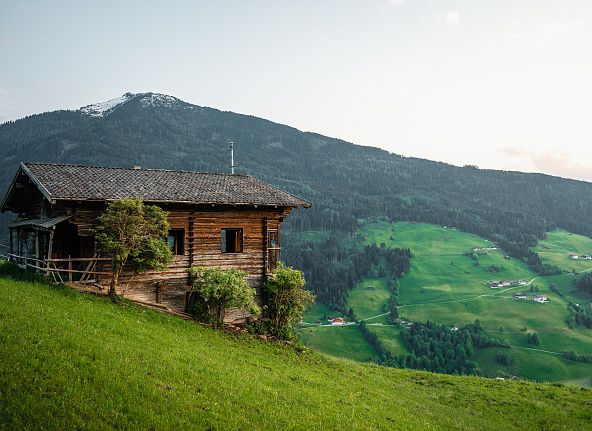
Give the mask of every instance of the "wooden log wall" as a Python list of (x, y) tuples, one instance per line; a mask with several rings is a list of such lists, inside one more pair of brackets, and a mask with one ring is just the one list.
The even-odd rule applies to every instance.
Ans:
[[(129, 298), (146, 302), (156, 303), (157, 295), (160, 304), (181, 311), (185, 310), (187, 292), (191, 291), (190, 278), (187, 270), (192, 266), (235, 268), (246, 272), (248, 284), (257, 289), (257, 301), (267, 270), (267, 229), (278, 229), (281, 222), (288, 214), (290, 210), (285, 208), (269, 209), (207, 209), (202, 208), (192, 209), (178, 209), (166, 208), (171, 229), (184, 229), (184, 254), (174, 256), (174, 260), (167, 270), (161, 272), (151, 271), (137, 275), (131, 268), (123, 272), (120, 279), (120, 293)], [(92, 230), (96, 225), (96, 218), (100, 212), (96, 210), (76, 208), (71, 222), (77, 224), (79, 235), (92, 234)], [(221, 233), (224, 228), (242, 229), (242, 253), (221, 253)], [(225, 321), (242, 321), (247, 316), (239, 310), (227, 310)], [(104, 264), (96, 271), (109, 271), (108, 265)], [(108, 284), (108, 277), (103, 277), (100, 284)]]
[(81, 236), (94, 236), (94, 229), (97, 224), (97, 218), (102, 212), (95, 209), (82, 209), (76, 208), (74, 214), (74, 216), (71, 222), (76, 224), (78, 229), (78, 234)]

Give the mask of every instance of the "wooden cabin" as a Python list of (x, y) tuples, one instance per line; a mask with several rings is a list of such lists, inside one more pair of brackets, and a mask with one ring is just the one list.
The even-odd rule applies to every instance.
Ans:
[[(280, 225), (293, 208), (309, 208), (310, 203), (291, 194), (246, 175), (222, 174), (135, 168), (131, 169), (43, 163), (22, 163), (0, 207), (0, 211), (16, 213), (18, 217), (9, 227), (9, 255), (11, 260), (60, 280), (106, 286), (110, 280), (110, 260), (97, 252), (94, 235), (97, 217), (110, 202), (126, 197), (141, 197), (146, 203), (157, 205), (167, 211), (170, 228), (167, 240), (174, 254), (174, 261), (165, 272), (135, 273), (131, 268), (123, 273), (120, 282), (121, 294), (135, 300), (163, 305), (175, 310), (186, 310), (191, 299), (189, 295), (191, 284), (187, 269), (193, 266), (210, 266), (239, 269), (246, 272), (249, 284), (259, 290), (266, 277), (276, 266), (280, 258)], [(235, 321), (243, 316), (236, 310), (227, 313), (227, 320)]]

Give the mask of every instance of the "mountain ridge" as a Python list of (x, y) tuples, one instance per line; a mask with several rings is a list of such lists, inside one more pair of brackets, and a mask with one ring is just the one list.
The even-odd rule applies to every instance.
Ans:
[[(542, 172), (528, 172), (508, 169), (490, 168), (484, 168), (473, 165), (458, 165), (448, 162), (434, 160), (417, 156), (409, 156), (390, 151), (376, 146), (359, 144), (340, 138), (334, 138), (311, 130), (302, 130), (297, 127), (264, 118), (259, 116), (190, 103), (176, 97), (162, 93), (148, 91), (139, 93), (127, 92), (121, 96), (102, 102), (97, 102), (74, 109), (61, 109), (28, 115), (14, 120), (10, 120), (0, 123), (0, 127), (9, 124), (13, 124), (34, 117), (58, 113), (79, 113), (85, 117), (96, 118), (104, 118), (112, 114), (114, 110), (132, 101), (139, 101), (143, 108), (156, 107), (163, 107), (172, 108), (171, 104), (182, 105), (186, 108), (204, 110), (209, 110), (223, 114), (229, 114), (257, 120), (273, 125), (290, 129), (294, 131), (323, 139), (328, 139), (357, 147), (381, 151), (388, 155), (410, 160), (426, 161), (436, 164), (441, 164), (448, 167), (460, 169), (473, 169), (488, 172), (521, 174), (546, 177), (591, 184), (591, 181), (574, 178), (560, 176)], [(146, 96), (150, 96), (151, 100), (147, 101)]]

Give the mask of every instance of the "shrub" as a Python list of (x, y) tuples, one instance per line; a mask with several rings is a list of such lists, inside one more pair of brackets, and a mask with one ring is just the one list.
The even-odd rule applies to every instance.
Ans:
[(496, 362), (502, 365), (508, 366), (512, 364), (512, 359), (511, 355), (505, 352), (501, 352), (503, 353), (498, 353), (496, 356)]
[(539, 336), (537, 333), (527, 334), (527, 342), (530, 344), (536, 345), (540, 345), (541, 343), (541, 341)]
[(246, 273), (235, 269), (229, 269), (194, 267), (189, 269), (192, 279), (192, 293), (196, 294), (198, 299), (191, 311), (198, 317), (219, 324), (223, 322), (226, 308), (236, 307), (254, 314), (260, 314), (260, 309), (254, 301), (255, 289), (249, 287), (245, 279)]
[(266, 307), (268, 315), (271, 320), (272, 329), (277, 330), (288, 327), (293, 323), (300, 321), (307, 307), (314, 302), (316, 296), (304, 289), (305, 281), (304, 276), (302, 272), (286, 266), (280, 262), (275, 270), (273, 270), (265, 285)]

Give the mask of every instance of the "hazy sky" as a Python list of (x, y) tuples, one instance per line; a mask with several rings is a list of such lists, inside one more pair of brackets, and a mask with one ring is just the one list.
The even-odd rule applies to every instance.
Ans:
[(0, 122), (39, 112), (66, 108), (70, 109), (119, 96), (126, 92), (163, 92), (195, 104), (249, 114), (364, 145), (377, 146), (399, 154), (491, 168), (537, 171), (592, 181), (592, 1), (496, 0), (365, 0), (174, 1), (0, 1)]

